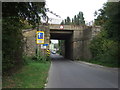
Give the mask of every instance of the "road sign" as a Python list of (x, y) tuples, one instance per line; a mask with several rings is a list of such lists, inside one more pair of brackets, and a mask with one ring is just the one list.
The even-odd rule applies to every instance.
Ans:
[(44, 44), (44, 32), (42, 31), (37, 31), (36, 33), (36, 37), (37, 41), (36, 39), (37, 42), (35, 43), (40, 44)]
[(60, 25), (60, 29), (63, 29), (65, 27), (62, 25)]
[(48, 46), (48, 44), (43, 44), (43, 46)]
[(45, 48), (49, 45), (47, 44), (41, 44), (41, 49), (47, 49)]
[(45, 47), (42, 43), (41, 45), (41, 49), (46, 49), (46, 45)]

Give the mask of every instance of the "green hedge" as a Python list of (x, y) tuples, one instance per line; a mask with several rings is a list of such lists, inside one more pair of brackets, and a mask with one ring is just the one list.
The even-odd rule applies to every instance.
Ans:
[(23, 44), (23, 40), (22, 31), (21, 29), (22, 25), (19, 20), (18, 18), (12, 17), (5, 17), (4, 19), (3, 17), (2, 25), (3, 23), (2, 27), (3, 31), (2, 32), (2, 49), (3, 55), (2, 64), (3, 72), (9, 71), (10, 69), (15, 67), (16, 66), (20, 65), (23, 61), (22, 60)]
[(101, 34), (100, 32), (96, 37), (95, 36), (91, 42), (90, 47), (90, 49), (92, 53), (93, 58), (92, 59), (93, 61), (102, 63), (106, 64), (105, 63), (109, 65), (110, 66), (118, 66), (118, 42), (110, 39), (106, 38), (107, 34), (104, 30), (102, 32), (101, 30)]

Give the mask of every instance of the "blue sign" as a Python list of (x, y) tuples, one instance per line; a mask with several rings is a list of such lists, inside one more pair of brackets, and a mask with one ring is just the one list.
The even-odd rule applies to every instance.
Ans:
[(48, 46), (48, 44), (43, 44), (43, 46)]
[(43, 33), (40, 33), (39, 31), (38, 35), (38, 39), (43, 39)]

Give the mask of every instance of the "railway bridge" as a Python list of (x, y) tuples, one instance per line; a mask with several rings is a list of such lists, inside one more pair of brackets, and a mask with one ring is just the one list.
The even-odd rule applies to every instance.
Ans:
[[(91, 39), (100, 32), (100, 27), (98, 26), (86, 26), (70, 25), (66, 25), (52, 24), (48, 25), (49, 24), (45, 25), (41, 25), (40, 24), (39, 29), (29, 30), (24, 30), (23, 34), (25, 38), (26, 42), (26, 46), (27, 46), (29, 50), (26, 50), (29, 56), (29, 54), (34, 54), (35, 52), (36, 47), (40, 47), (40, 45), (36, 45), (36, 39), (35, 37), (36, 31), (40, 30), (44, 31), (45, 35), (44, 40), (45, 38), (44, 42), (50, 44), (50, 39), (65, 40), (65, 45), (64, 43), (65, 49), (64, 47), (65, 52), (64, 57), (72, 60), (75, 60), (83, 58), (87, 59), (85, 58), (91, 58), (91, 54), (89, 48), (89, 44)], [(45, 50), (41, 50), (44, 52), (45, 52)], [(47, 50), (49, 47), (48, 45)], [(31, 44), (32, 41), (32, 46)], [(33, 47), (35, 48), (30, 48)]]

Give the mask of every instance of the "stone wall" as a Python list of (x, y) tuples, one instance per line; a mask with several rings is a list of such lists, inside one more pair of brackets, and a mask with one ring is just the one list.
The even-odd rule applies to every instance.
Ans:
[(32, 56), (35, 55), (36, 51), (36, 31), (38, 30), (31, 30), (33, 29), (23, 32), (24, 40), (24, 54), (28, 56)]
[(74, 60), (83, 59), (90, 59), (92, 57), (89, 47), (90, 42), (92, 39), (94, 37), (99, 33), (101, 28), (99, 26), (95, 26), (93, 27), (87, 27), (82, 30), (77, 31), (75, 30), (74, 29), (73, 38), (73, 58)]
[(24, 42), (24, 54), (28, 56), (34, 56), (36, 53), (36, 51), (39, 51), (41, 55), (43, 55), (47, 54), (47, 50), (49, 47), (48, 45), (46, 49), (41, 49), (41, 45), (40, 44), (36, 44), (36, 31), (42, 30), (43, 32), (44, 30), (44, 35), (45, 39), (44, 37), (44, 43), (49, 44), (50, 42), (50, 33), (49, 26), (47, 25), (40, 25), (38, 30), (38, 28), (35, 29), (23, 30)]
[(83, 58), (86, 59), (90, 59), (91, 57), (91, 53), (89, 47), (90, 41), (92, 37), (92, 30), (90, 26), (89, 28), (88, 28), (84, 30), (83, 31), (83, 43), (82, 41), (83, 49)]

